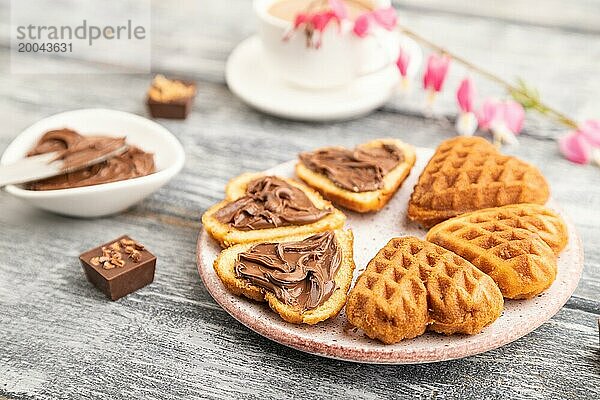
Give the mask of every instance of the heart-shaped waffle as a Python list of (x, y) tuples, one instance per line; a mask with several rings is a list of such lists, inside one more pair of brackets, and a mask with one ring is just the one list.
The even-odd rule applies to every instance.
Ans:
[(427, 240), (439, 245), (461, 256), (494, 279), (505, 297), (514, 299), (531, 298), (549, 287), (555, 279), (557, 271), (556, 255), (565, 247), (568, 239), (566, 226), (560, 217), (545, 207), (534, 204), (519, 204), (501, 207), (479, 210), (450, 219), (433, 227), (427, 234)]
[(350, 293), (346, 308), (347, 319), (354, 325), (362, 329), (368, 336), (389, 344), (420, 335), (427, 329), (446, 334), (462, 333), (476, 334), (499, 317), (503, 308), (503, 297), (494, 281), (467, 261), (453, 253), (438, 246), (414, 237), (405, 237), (391, 239), (369, 263)]
[(531, 203), (544, 204), (549, 196), (549, 187), (541, 172), (533, 166), (516, 158), (499, 153), (494, 146), (483, 138), (459, 136), (441, 143), (420, 176), (409, 201), (408, 214), (409, 218), (420, 223), (426, 227), (430, 227), (451, 217), (480, 209), (520, 203)]

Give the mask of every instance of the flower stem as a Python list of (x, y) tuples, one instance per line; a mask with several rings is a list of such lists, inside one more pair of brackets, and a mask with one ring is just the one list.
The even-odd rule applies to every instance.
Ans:
[(576, 121), (562, 112), (542, 103), (540, 99), (530, 93), (522, 87), (517, 86), (461, 57), (434, 43), (406, 27), (398, 25), (399, 31), (423, 45), (428, 47), (437, 52), (447, 55), (452, 59), (503, 87), (514, 97), (515, 94), (522, 98), (525, 98), (529, 104), (529, 107), (534, 109), (543, 115), (547, 116), (559, 123), (570, 128), (576, 129), (578, 125)]

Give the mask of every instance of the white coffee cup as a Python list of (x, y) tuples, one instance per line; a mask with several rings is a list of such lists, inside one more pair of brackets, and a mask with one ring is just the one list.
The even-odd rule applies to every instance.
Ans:
[[(282, 40), (291, 27), (291, 23), (268, 13), (271, 5), (278, 0), (254, 0), (254, 11), (258, 19), (259, 36), (261, 40), (267, 67), (286, 81), (297, 86), (313, 89), (324, 89), (344, 86), (361, 76), (376, 72), (396, 61), (400, 50), (400, 34), (396, 31), (389, 31), (375, 24), (371, 24), (368, 36), (361, 38), (352, 33), (352, 23), (345, 20), (340, 30), (334, 22), (328, 26), (323, 33), (320, 48), (309, 48), (306, 44), (306, 38), (302, 30), (295, 31), (287, 40)], [(374, 9), (390, 7), (390, 0), (371, 0)]]

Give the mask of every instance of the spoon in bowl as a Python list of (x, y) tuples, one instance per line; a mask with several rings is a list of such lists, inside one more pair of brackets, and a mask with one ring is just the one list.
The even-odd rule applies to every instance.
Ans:
[(129, 147), (125, 142), (124, 138), (116, 138), (113, 140), (105, 141), (100, 145), (93, 143), (81, 148), (71, 150), (57, 151), (31, 156), (12, 164), (0, 166), (0, 187), (11, 184), (20, 184), (39, 180), (80, 170), (105, 161), (121, 154), (127, 151)]

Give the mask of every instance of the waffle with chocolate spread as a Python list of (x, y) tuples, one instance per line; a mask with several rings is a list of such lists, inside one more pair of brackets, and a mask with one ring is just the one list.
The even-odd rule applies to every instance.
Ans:
[(323, 196), (336, 204), (354, 211), (361, 212), (377, 211), (383, 208), (400, 187), (408, 175), (416, 160), (415, 152), (413, 147), (396, 139), (379, 139), (362, 144), (351, 150), (340, 147), (327, 147), (308, 152), (301, 153), (296, 168), (296, 174), (310, 186), (320, 192)]
[(342, 212), (336, 209), (316, 192), (305, 185), (293, 179), (266, 175), (258, 173), (245, 173), (231, 180), (226, 187), (226, 199), (210, 208), (203, 214), (202, 221), (207, 232), (224, 247), (236, 244), (271, 240), (283, 237), (334, 230), (343, 227), (346, 217)]
[(242, 296), (258, 301), (264, 301), (286, 321), (298, 324), (314, 324), (336, 316), (346, 303), (347, 296), (353, 277), (354, 266), (353, 255), (353, 236), (351, 231), (336, 230), (312, 234), (300, 235), (262, 242), (238, 244), (223, 250), (214, 263), (215, 271), (227, 289), (235, 295)]

